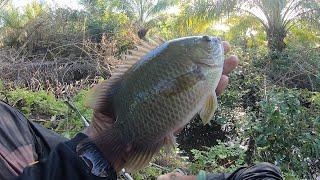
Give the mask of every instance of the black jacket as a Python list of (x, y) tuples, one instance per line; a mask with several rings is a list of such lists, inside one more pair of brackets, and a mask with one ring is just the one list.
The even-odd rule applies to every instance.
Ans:
[(24, 169), (22, 174), (14, 179), (17, 180), (64, 180), (62, 179), (71, 180), (88, 180), (117, 179), (116, 173), (113, 168), (109, 167), (106, 177), (99, 177), (94, 175), (90, 172), (90, 169), (82, 159), (77, 156), (76, 149), (76, 145), (83, 139), (88, 137), (80, 132), (76, 137), (69, 141), (58, 144), (46, 159), (39, 162), (31, 166)]

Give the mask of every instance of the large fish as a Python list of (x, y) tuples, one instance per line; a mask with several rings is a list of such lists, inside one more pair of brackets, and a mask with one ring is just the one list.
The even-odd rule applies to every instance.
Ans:
[[(121, 66), (113, 75), (111, 78), (94, 87), (88, 101), (88, 105), (94, 109), (94, 113), (112, 114), (116, 121), (113, 125), (98, 136), (91, 139), (103, 152), (104, 156), (118, 171), (120, 167), (116, 163), (121, 157), (125, 168), (132, 171), (140, 169), (149, 163), (152, 157), (163, 145), (175, 143), (174, 132), (182, 128), (199, 112), (204, 124), (208, 123), (212, 118), (217, 107), (217, 100), (215, 91), (222, 73), (224, 61), (224, 52), (222, 43), (219, 38), (207, 36), (192, 36), (168, 41), (156, 47), (152, 44), (143, 43), (137, 52), (133, 52), (126, 64)], [(83, 144), (82, 148), (87, 147)]]

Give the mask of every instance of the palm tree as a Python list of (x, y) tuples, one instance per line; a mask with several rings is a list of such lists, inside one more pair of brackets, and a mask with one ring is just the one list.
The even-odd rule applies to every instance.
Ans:
[(157, 21), (161, 20), (161, 14), (167, 10), (178, 2), (177, 0), (119, 0), (116, 6), (119, 10), (124, 12), (133, 22), (137, 27), (138, 29), (138, 34), (139, 38), (143, 39), (146, 35), (149, 30), (156, 25)]
[(295, 24), (296, 21), (303, 19), (311, 19), (315, 20), (320, 24), (319, 20), (320, 14), (320, 4), (319, 0), (237, 0), (239, 1), (231, 0), (217, 0), (213, 1), (203, 0), (195, 0), (189, 8), (188, 10), (190, 13), (192, 18), (195, 18), (204, 21), (210, 21), (214, 20), (217, 16), (227, 12), (235, 12), (239, 13), (239, 10), (246, 12), (255, 17), (263, 26), (267, 35), (268, 47), (271, 52), (282, 52), (286, 45), (284, 40), (290, 30)]
[(250, 3), (254, 7), (246, 11), (257, 18), (261, 23), (264, 27), (267, 35), (268, 46), (271, 51), (276, 51), (280, 52), (286, 47), (284, 40), (287, 35), (289, 30), (294, 26), (296, 21), (299, 20), (314, 17), (313, 15), (319, 16), (320, 10), (320, 5), (319, 1), (313, 0), (255, 0)]
[(6, 7), (1, 10), (0, 13), (0, 35), (1, 43), (3, 43), (9, 46), (19, 46), (23, 40), (23, 39), (28, 37), (36, 31), (31, 31), (31, 33), (29, 33), (28, 25), (31, 25), (35, 19), (44, 13), (44, 9), (42, 5), (39, 3), (35, 1), (34, 1), (26, 6), (25, 6), (22, 12), (21, 12), (10, 3), (6, 4)]

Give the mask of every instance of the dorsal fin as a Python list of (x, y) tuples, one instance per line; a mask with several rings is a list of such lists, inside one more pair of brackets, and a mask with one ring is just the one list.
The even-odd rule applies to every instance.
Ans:
[(161, 38), (157, 37), (152, 38), (148, 39), (148, 41), (144, 41), (142, 40), (137, 46), (137, 50), (131, 50), (128, 52), (132, 53), (130, 55), (126, 55), (127, 60), (130, 61), (134, 61), (139, 60), (148, 53), (165, 42), (166, 41)]
[(105, 111), (107, 109), (111, 109), (112, 105), (112, 99), (121, 81), (123, 74), (129, 69), (138, 61), (144, 56), (151, 51), (163, 43), (164, 41), (163, 39), (156, 37), (157, 38), (150, 39), (149, 42), (143, 41), (137, 46), (137, 50), (131, 50), (131, 55), (125, 55), (125, 62), (117, 67), (112, 74), (110, 78), (98, 84), (93, 88), (90, 91), (87, 96), (85, 106), (89, 107), (96, 111), (101, 112)]
[(150, 40), (154, 42), (152, 43), (159, 45), (159, 44), (163, 44), (165, 41), (166, 40), (160, 37), (156, 36), (150, 39)]

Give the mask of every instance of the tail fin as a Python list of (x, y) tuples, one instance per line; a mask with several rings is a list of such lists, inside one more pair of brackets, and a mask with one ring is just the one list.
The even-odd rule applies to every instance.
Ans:
[(133, 143), (133, 144), (130, 156), (125, 164), (126, 170), (131, 171), (136, 171), (148, 165), (152, 158), (155, 153), (159, 152), (160, 148), (165, 145), (168, 150), (172, 147), (175, 146), (175, 137), (172, 132), (167, 135), (167, 136), (157, 141), (147, 142), (142, 142)]

